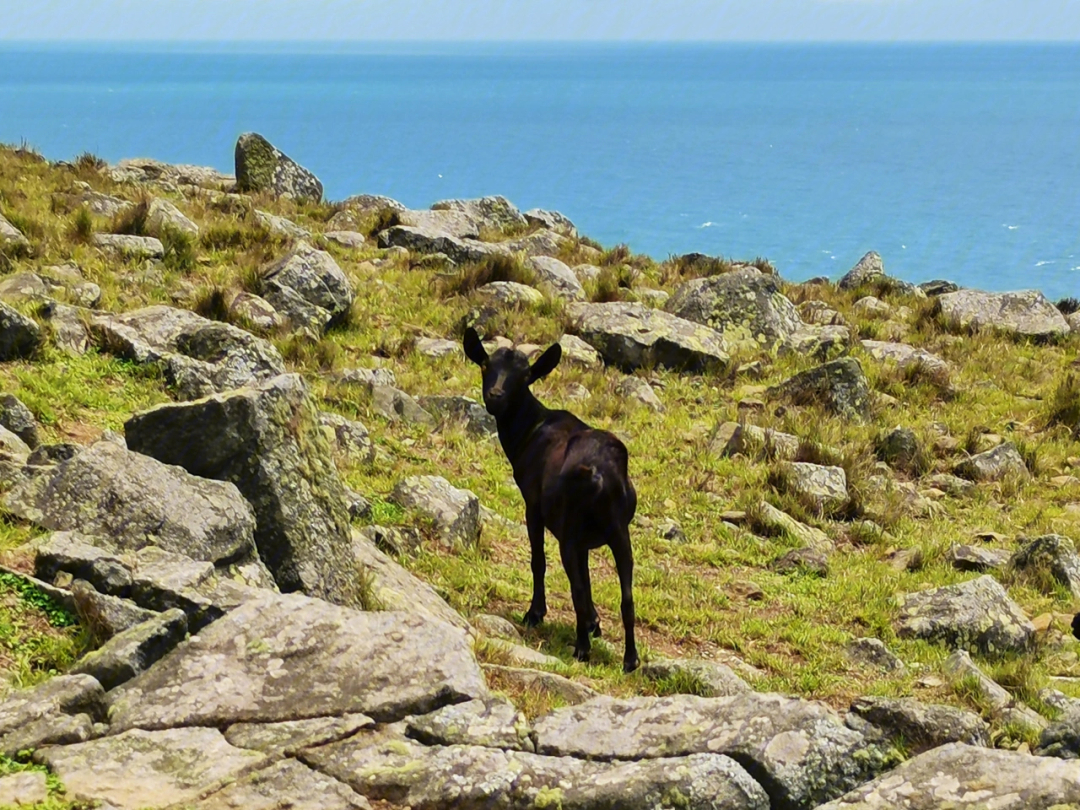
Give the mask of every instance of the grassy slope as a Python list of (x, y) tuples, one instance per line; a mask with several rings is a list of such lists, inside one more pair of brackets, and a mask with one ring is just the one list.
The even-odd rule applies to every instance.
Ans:
[[(641, 372), (657, 385), (667, 411), (659, 415), (623, 401), (614, 392), (619, 373), (563, 366), (535, 389), (548, 406), (565, 407), (627, 439), (642, 517), (678, 519), (689, 541), (675, 545), (648, 528), (635, 528), (636, 600), (644, 653), (720, 658), (734, 653), (766, 673), (754, 686), (818, 698), (842, 708), (857, 694), (903, 695), (962, 704), (966, 699), (931, 679), (947, 652), (939, 646), (895, 637), (896, 594), (968, 580), (945, 561), (945, 550), (987, 529), (1006, 536), (998, 545), (1015, 549), (1015, 537), (1054, 532), (1080, 537), (1080, 485), (1050, 483), (1080, 451), (1065, 428), (1044, 429), (1047, 415), (1080, 341), (1041, 345), (981, 335), (958, 337), (944, 334), (918, 301), (886, 296), (891, 304), (911, 306), (906, 340), (934, 351), (954, 365), (955, 397), (943, 397), (932, 381), (905, 378), (854, 349), (876, 390), (893, 396), (864, 424), (849, 423), (810, 407), (760, 412), (752, 420), (836, 448), (856, 491), (873, 471), (875, 438), (898, 424), (908, 426), (929, 442), (943, 424), (962, 449), (930, 455), (933, 470), (947, 471), (986, 430), (1020, 442), (1037, 474), (1032, 480), (981, 486), (974, 498), (939, 500), (931, 517), (914, 518), (897, 505), (882, 518), (890, 537), (878, 540), (813, 515), (772, 487), (774, 464), (715, 455), (707, 447), (715, 425), (738, 417), (738, 400), (813, 364), (804, 357), (740, 356), (737, 361), (763, 360), (764, 375), (686, 376), (659, 370)], [(373, 248), (349, 250), (326, 244), (359, 291), (350, 321), (314, 346), (287, 336), (271, 335), (292, 367), (305, 373), (323, 407), (363, 420), (391, 461), (367, 467), (343, 467), (348, 485), (374, 498), (378, 520), (410, 519), (382, 500), (402, 476), (433, 472), (477, 493), (483, 503), (517, 522), (523, 515), (519, 496), (497, 442), (479, 442), (454, 426), (435, 434), (374, 415), (355, 389), (329, 382), (325, 370), (382, 364), (393, 369), (406, 392), (479, 395), (479, 375), (460, 355), (433, 361), (411, 349), (417, 336), (454, 337), (457, 321), (477, 302), (444, 292), (437, 274)], [(215, 291), (250, 287), (261, 265), (287, 247), (257, 227), (246, 205), (166, 194), (203, 229), (190, 254), (181, 246), (167, 261), (163, 284), (81, 242), (78, 212), (64, 200), (81, 179), (101, 191), (137, 201), (144, 191), (114, 184), (85, 160), (74, 169), (58, 168), (0, 148), (0, 210), (35, 242), (32, 255), (7, 260), (9, 273), (73, 261), (104, 290), (102, 308), (117, 311), (171, 301), (178, 290), (192, 307)], [(0, 390), (18, 395), (38, 416), (48, 441), (91, 441), (105, 428), (119, 429), (130, 413), (170, 397), (157, 375), (95, 352), (75, 359), (48, 347), (35, 362), (0, 364)], [(527, 543), (502, 530), (485, 530), (479, 548), (454, 554), (424, 552), (401, 562), (437, 587), (465, 616), (488, 611), (519, 618), (530, 595)], [(525, 634), (529, 642), (567, 662), (558, 669), (614, 694), (650, 693), (676, 687), (621, 674), (618, 653), (600, 651), (589, 666), (572, 663), (572, 607), (554, 543), (549, 537), (549, 617), (544, 626)], [(724, 527), (720, 515), (730, 509), (751, 509), (763, 497), (828, 532), (839, 543), (826, 578), (778, 575), (766, 566), (795, 542)], [(1074, 645), (1043, 645), (1024, 662), (984, 662), (1027, 699), (1053, 675), (1080, 675)], [(499, 331), (517, 342), (545, 343), (563, 333), (562, 308), (549, 304), (503, 316)], [(608, 552), (593, 554), (595, 598), (607, 636), (621, 649), (617, 582)], [(877, 636), (912, 666), (906, 674), (886, 675), (850, 663), (843, 649), (851, 638)], [(628, 278), (627, 259), (641, 271), (633, 285), (672, 289), (678, 279), (671, 267), (613, 250), (604, 257), (614, 268), (597, 294), (614, 295), (611, 278)], [(821, 298), (838, 308), (861, 338), (885, 336), (894, 325), (860, 315), (851, 308), (857, 296), (828, 287), (789, 289), (792, 299)], [(1066, 591), (1005, 578), (1011, 594), (1030, 615), (1073, 610)], [(318, 233), (334, 207), (259, 199), (253, 203)], [(887, 555), (899, 547), (921, 549), (925, 565), (915, 572), (893, 570)], [(71, 658), (74, 649), (5, 674), (18, 684)], [(30, 528), (9, 521), (0, 533), (1, 546), (13, 549), (32, 535)], [(519, 694), (533, 712), (548, 705), (548, 698)], [(567, 398), (576, 383), (592, 392), (585, 402)], [(739, 596), (750, 581), (764, 596), (751, 601)], [(96, 231), (117, 224), (95, 219)]]

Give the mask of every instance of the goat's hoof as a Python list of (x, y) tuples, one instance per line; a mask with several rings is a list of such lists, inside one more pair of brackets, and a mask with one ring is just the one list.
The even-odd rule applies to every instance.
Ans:
[(636, 656), (631, 660), (624, 660), (623, 669), (624, 673), (631, 673), (640, 667), (640, 659)]
[(525, 613), (523, 617), (523, 622), (526, 627), (535, 627), (541, 624), (544, 617), (544, 613), (535, 611), (531, 609)]
[(589, 650), (587, 649), (583, 650), (579, 648), (575, 648), (574, 657), (577, 661), (582, 662), (588, 662), (589, 658)]

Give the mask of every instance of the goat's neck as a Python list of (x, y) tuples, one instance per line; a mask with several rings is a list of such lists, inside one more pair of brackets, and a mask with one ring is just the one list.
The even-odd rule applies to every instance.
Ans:
[(508, 459), (516, 469), (517, 462), (528, 441), (542, 423), (549, 412), (530, 391), (526, 390), (523, 396), (496, 421), (500, 442)]

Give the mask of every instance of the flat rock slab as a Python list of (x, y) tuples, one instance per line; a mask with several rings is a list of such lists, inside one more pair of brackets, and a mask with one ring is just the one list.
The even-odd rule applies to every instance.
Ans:
[(667, 312), (651, 309), (641, 304), (612, 302), (608, 303), (571, 305), (569, 312), (573, 331), (598, 351), (606, 362), (629, 372), (644, 365), (698, 371), (717, 366), (726, 366), (730, 359), (728, 344), (720, 333), (710, 327), (680, 318)]
[(196, 803), (186, 804), (174, 810), (279, 810), (367, 810), (371, 807), (366, 799), (341, 782), (317, 772), (296, 760), (288, 759), (251, 774)]
[(1018, 606), (1010, 599), (1002, 586), (992, 576), (984, 575), (966, 582), (906, 595), (902, 599), (898, 624), (899, 635), (938, 641), (959, 649), (995, 654), (1026, 650), (1033, 640), (1034, 628)]
[(101, 801), (121, 810), (147, 810), (195, 800), (206, 791), (223, 786), (266, 762), (266, 756), (258, 752), (235, 748), (227, 743), (220, 731), (210, 728), (187, 728), (152, 732), (133, 730), (119, 735), (65, 747), (50, 747), (35, 752), (35, 759), (49, 767), (65, 786), (68, 798), (78, 801)]
[(991, 293), (978, 290), (964, 289), (939, 296), (937, 300), (942, 318), (948, 326), (958, 329), (984, 328), (1021, 336), (1042, 337), (1066, 335), (1070, 330), (1068, 322), (1058, 310), (1041, 292), (1033, 290), (999, 293)]
[(431, 713), (410, 718), (406, 722), (406, 735), (426, 745), (473, 745), (506, 750), (534, 751), (534, 743), (530, 736), (530, 727), (525, 717), (515, 706), (505, 699), (490, 698), (485, 700), (475, 700), (448, 706)]
[(6, 507), (13, 513), (47, 529), (62, 531), (78, 530), (87, 534), (107, 536), (116, 549), (132, 551), (152, 545), (193, 558), (213, 562), (254, 557), (255, 514), (234, 484), (195, 477), (179, 466), (173, 466), (102, 440), (57, 466), (51, 473), (29, 478), (5, 497)]
[(426, 747), (394, 736), (370, 739), (361, 736), (305, 753), (305, 760), (317, 769), (347, 783), (368, 798), (408, 806), (416, 810), (533, 810), (537, 808), (568, 810), (605, 810), (622, 807), (649, 810), (677, 807), (683, 810), (768, 810), (769, 804), (766, 794), (738, 763), (728, 757), (709, 754), (641, 762), (604, 763), (471, 746)]
[(29, 771), (13, 774), (0, 778), (0, 807), (34, 805), (45, 802), (48, 797), (46, 774), (41, 771)]
[(362, 712), (382, 722), (428, 711), (450, 703), (487, 695), (486, 685), (463, 632), (448, 625), (397, 612), (364, 613), (295, 594), (269, 595), (243, 604), (184, 643), (149, 670), (125, 685), (110, 707), (113, 729), (145, 728), (154, 729), (196, 725), (222, 726), (239, 722), (274, 722)]
[(347, 714), (342, 717), (324, 717), (274, 723), (238, 723), (229, 727), (225, 733), (226, 740), (232, 745), (275, 755), (291, 755), (305, 748), (326, 744), (347, 738), (361, 729), (374, 727), (375, 721), (363, 714)]
[(161, 259), (164, 254), (164, 248), (162, 243), (158, 238), (119, 234), (107, 234), (97, 233), (92, 236), (93, 245), (123, 255), (132, 259), (153, 258)]
[(948, 363), (936, 355), (924, 349), (901, 343), (867, 340), (862, 340), (861, 345), (875, 360), (893, 362), (901, 369), (906, 369), (913, 366), (921, 366), (930, 372), (946, 374), (952, 370)]
[(938, 810), (943, 807), (955, 810), (1041, 810), (1080, 802), (1080, 761), (1069, 762), (1010, 751), (983, 748), (953, 743), (919, 755), (837, 800), (823, 806), (817, 810)]
[(645, 697), (620, 700), (604, 697), (574, 707), (558, 709), (534, 722), (538, 753), (595, 760), (639, 760), (712, 752), (737, 758), (768, 792), (773, 808), (810, 808), (839, 796), (875, 775), (882, 766), (880, 754), (857, 733), (845, 727), (837, 715), (822, 704), (774, 694), (745, 693), (725, 698), (703, 698), (683, 695), (660, 698)]

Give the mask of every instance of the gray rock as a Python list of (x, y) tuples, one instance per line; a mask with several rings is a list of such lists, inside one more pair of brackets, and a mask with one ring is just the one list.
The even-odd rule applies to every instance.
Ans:
[(720, 333), (706, 326), (682, 319), (662, 311), (650, 309), (639, 303), (609, 303), (572, 305), (569, 311), (572, 329), (599, 352), (606, 362), (629, 372), (642, 366), (658, 366), (695, 371), (726, 366), (730, 359), (727, 343)]
[(878, 457), (895, 469), (910, 473), (916, 474), (927, 465), (926, 458), (918, 438), (913, 430), (898, 426), (881, 438), (876, 447)]
[(602, 361), (600, 356), (593, 347), (580, 338), (574, 335), (564, 334), (558, 341), (562, 349), (562, 362), (578, 365), (587, 368), (598, 368), (602, 366)]
[(826, 363), (795, 375), (779, 385), (768, 389), (769, 396), (787, 399), (797, 405), (817, 403), (836, 414), (849, 417), (865, 417), (870, 413), (870, 389), (860, 364), (856, 359), (848, 357)]
[(119, 810), (142, 810), (192, 802), (204, 793), (223, 786), (267, 762), (266, 756), (257, 752), (234, 748), (226, 743), (220, 731), (210, 728), (188, 728), (153, 732), (135, 729), (125, 733), (75, 745), (46, 748), (35, 753), (35, 759), (49, 767), (64, 784), (69, 799), (77, 801), (99, 801)]
[(964, 330), (985, 328), (1013, 335), (1035, 337), (1061, 336), (1069, 333), (1070, 329), (1064, 317), (1042, 293), (1034, 290), (1000, 293), (991, 293), (977, 290), (965, 289), (941, 295), (937, 299), (943, 321), (951, 328)]
[(809, 547), (790, 550), (771, 562), (769, 568), (780, 574), (807, 574), (824, 577), (829, 574), (828, 559), (824, 551), (818, 548)]
[(854, 289), (885, 276), (882, 258), (878, 253), (871, 251), (865, 254), (848, 273), (843, 276), (837, 283), (838, 288), (843, 290)]
[(866, 296), (856, 301), (852, 306), (853, 310), (866, 317), (885, 319), (889, 318), (892, 314), (892, 307), (885, 302), (874, 296)]
[(74, 532), (56, 532), (36, 547), (35, 569), (37, 576), (46, 581), (54, 581), (59, 572), (69, 573), (76, 579), (86, 580), (104, 594), (129, 593), (133, 581), (129, 567), (116, 554), (110, 543), (102, 538), (94, 538), (94, 542)]
[(1023, 458), (1011, 442), (1005, 442), (990, 450), (972, 456), (956, 465), (954, 471), (959, 477), (978, 482), (999, 481), (1010, 475), (1018, 476), (1026, 478), (1030, 475)]
[(324, 232), (322, 235), (325, 239), (342, 247), (353, 249), (361, 249), (366, 243), (366, 237), (361, 233), (351, 230), (337, 230)]
[(811, 325), (826, 326), (847, 325), (842, 315), (829, 304), (819, 300), (809, 300), (801, 303), (796, 307), (804, 323)]
[(801, 443), (798, 437), (778, 431), (762, 428), (748, 423), (726, 422), (719, 426), (709, 444), (710, 450), (723, 456), (728, 456), (740, 454), (752, 459), (775, 459), (785, 461), (793, 461), (798, 455)]
[(230, 315), (236, 318), (245, 320), (253, 326), (261, 330), (270, 331), (277, 329), (285, 324), (286, 318), (274, 308), (272, 304), (263, 298), (252, 293), (240, 291), (233, 299), (229, 306)]
[(39, 348), (43, 341), (42, 331), (35, 321), (22, 314), (5, 303), (0, 302), (0, 361), (5, 361), (29, 357)]
[(1073, 707), (1042, 731), (1035, 753), (1042, 756), (1073, 760), (1080, 759), (1080, 707)]
[(406, 720), (406, 735), (426, 745), (472, 745), (518, 751), (534, 751), (534, 744), (530, 734), (531, 729), (524, 715), (506, 699), (488, 698), (483, 700), (479, 699), (444, 707), (429, 714), (411, 717)]
[(462, 347), (460, 341), (435, 338), (429, 338), (424, 337), (417, 339), (415, 346), (416, 351), (428, 357), (439, 358), (450, 356), (457, 356), (461, 353)]
[(77, 613), (83, 624), (89, 628), (97, 639), (105, 641), (123, 632), (152, 619), (157, 615), (153, 612), (139, 607), (129, 600), (101, 593), (88, 582), (77, 578), (71, 585), (71, 593)]
[(533, 270), (537, 277), (540, 287), (547, 290), (553, 296), (571, 301), (583, 301), (585, 297), (584, 289), (574, 272), (564, 263), (557, 259), (549, 256), (534, 256), (526, 260), (525, 265)]
[(110, 168), (109, 174), (116, 182), (127, 183), (154, 183), (165, 186), (194, 186), (219, 191), (235, 185), (235, 177), (224, 174), (211, 167), (196, 166), (188, 164), (170, 164), (147, 158), (122, 159), (116, 166)]
[(776, 276), (762, 274), (756, 270), (746, 270), (690, 280), (679, 286), (664, 307), (666, 311), (682, 318), (706, 325), (720, 332), (730, 344), (751, 347), (771, 347), (794, 333), (803, 323), (794, 305), (780, 291), (780, 281)]
[(484, 664), (483, 669), (490, 676), (494, 676), (498, 682), (512, 684), (518, 688), (531, 692), (535, 691), (553, 695), (567, 705), (576, 705), (600, 696), (599, 692), (585, 685), (556, 674), (533, 669), (506, 666), (491, 664)]
[(365, 368), (354, 368), (345, 370), (334, 375), (334, 379), (341, 383), (361, 386), (370, 394), (376, 386), (396, 386), (396, 379), (392, 370), (384, 368), (369, 369)]
[(311, 232), (301, 227), (289, 219), (256, 209), (253, 213), (255, 222), (271, 233), (291, 239), (311, 239)]
[(822, 806), (817, 810), (929, 810), (948, 807), (954, 810), (1030, 810), (1062, 807), (1080, 802), (1080, 763), (1036, 757), (1024, 753), (975, 747), (959, 743), (950, 743), (917, 756), (837, 800)]
[(298, 761), (289, 759), (277, 762), (262, 770), (250, 774), (193, 804), (184, 804), (185, 810), (232, 810), (239, 807), (248, 810), (277, 810), (282, 807), (291, 810), (371, 810), (367, 800), (339, 781), (319, 773)]
[(475, 546), (479, 538), (480, 527), (479, 500), (471, 491), (455, 488), (446, 479), (439, 476), (413, 476), (398, 482), (390, 496), (390, 500), (408, 510), (417, 511), (432, 522), (440, 541), (448, 548), (466, 548)]
[(959, 742), (975, 746), (990, 747), (989, 726), (977, 715), (951, 706), (938, 704), (925, 704), (910, 698), (861, 697), (852, 704), (846, 721), (848, 726), (871, 738), (885, 741), (902, 740), (904, 745), (913, 755), (953, 742)]
[(300, 376), (283, 374), (257, 387), (246, 388), (193, 402), (162, 405), (134, 416), (124, 425), (129, 447), (167, 463), (180, 465), (195, 475), (233, 483), (253, 507), (256, 519), (255, 542), (261, 557), (284, 592), (297, 590), (347, 605), (355, 599), (355, 575), (344, 489), (333, 461), (330, 446), (319, 426), (318, 412)]
[(571, 220), (559, 212), (536, 208), (523, 212), (524, 219), (529, 224), (560, 233), (565, 236), (572, 238), (577, 238), (577, 230)]
[(268, 723), (235, 723), (225, 731), (225, 738), (232, 746), (260, 751), (275, 756), (282, 755), (291, 756), (308, 747), (325, 744), (349, 737), (361, 729), (373, 727), (376, 722), (366, 715), (354, 713), (338, 717), (320, 717), (303, 720)]
[(21, 303), (29, 301), (45, 301), (58, 290), (63, 290), (62, 286), (54, 286), (46, 283), (42, 277), (34, 273), (24, 272), (3, 277), (0, 281), (0, 300), (9, 303)]
[(42, 316), (48, 320), (52, 328), (54, 342), (57, 347), (71, 355), (80, 356), (86, 353), (90, 344), (90, 332), (78, 308), (53, 303), (45, 306), (41, 311)]
[(244, 603), (178, 647), (155, 666), (123, 686), (110, 707), (113, 730), (201, 725), (221, 726), (237, 722), (273, 722), (361, 712), (382, 723), (488, 694), (483, 677), (471, 651), (464, 631), (410, 614), (393, 612), (359, 612), (295, 594), (270, 594)]
[(496, 255), (506, 255), (509, 251), (507, 243), (489, 244), (472, 239), (462, 239), (452, 236), (441, 230), (401, 225), (396, 225), (379, 233), (378, 240), (379, 246), (383, 248), (400, 247), (419, 253), (443, 253), (457, 264), (480, 261)]
[(8, 775), (0, 778), (0, 806), (20, 806), (35, 805), (46, 802), (48, 795), (46, 775), (43, 771), (26, 771)]
[(985, 572), (1002, 569), (1008, 565), (1011, 556), (1009, 552), (1003, 549), (987, 548), (960, 544), (949, 547), (944, 558), (956, 569), (966, 571)]
[(696, 687), (694, 694), (704, 697), (726, 697), (751, 691), (750, 686), (730, 668), (721, 663), (699, 659), (667, 659), (661, 658), (646, 662), (642, 667), (642, 673), (645, 677), (655, 680), (667, 679), (681, 676), (692, 680)]
[(296, 292), (307, 304), (320, 308), (329, 314), (329, 319), (323, 326), (328, 326), (344, 317), (352, 305), (355, 295), (347, 277), (329, 253), (316, 249), (305, 242), (300, 242), (285, 256), (271, 266), (262, 277), (261, 284), (266, 298), (278, 307), (273, 294), (281, 287), (287, 287)]
[(521, 238), (501, 243), (494, 246), (504, 252), (512, 254), (518, 253), (528, 257), (544, 256), (557, 257), (576, 245), (574, 241), (561, 234), (547, 230), (541, 230)]
[(439, 234), (458, 239), (478, 239), (481, 226), (477, 220), (463, 211), (446, 209), (438, 210), (407, 210), (397, 212), (396, 219), (399, 226), (414, 228), (430, 234)]
[(976, 487), (975, 483), (960, 477), (945, 473), (940, 473), (929, 476), (925, 479), (925, 484), (942, 491), (953, 497), (961, 497), (970, 494), (975, 491)]
[(777, 534), (784, 534), (808, 547), (824, 551), (832, 550), (833, 543), (825, 533), (819, 529), (803, 524), (765, 501), (760, 501), (757, 508), (757, 519), (763, 527)]
[(470, 433), (483, 436), (493, 436), (497, 434), (497, 427), (494, 417), (488, 413), (482, 404), (473, 399), (462, 396), (421, 396), (417, 402), (424, 411), (434, 415), (444, 422), (453, 421), (461, 421)]
[(297, 199), (309, 199), (319, 203), (323, 193), (323, 186), (316, 176), (292, 160), (257, 133), (244, 133), (238, 137), (235, 149), (235, 169), (237, 186), (240, 191), (267, 191), (279, 196), (288, 195)]
[[(376, 525), (369, 525), (358, 530), (364, 541), (374, 546), (379, 550), (394, 557), (414, 554), (423, 547), (424, 541), (422, 533), (414, 527), (404, 526), (387, 527)], [(358, 535), (354, 531), (354, 538)]]
[(0, 426), (0, 457), (6, 460), (25, 464), (31, 453), (30, 448), (14, 433), (4, 427)]
[(944, 643), (953, 648), (999, 655), (1010, 652), (1027, 650), (1033, 640), (1034, 628), (1017, 605), (1008, 596), (1000, 584), (988, 574), (956, 585), (927, 590), (902, 597), (898, 627), (899, 636), (921, 638)]
[(416, 424), (435, 427), (435, 420), (433, 416), (421, 407), (413, 397), (397, 388), (387, 385), (374, 385), (371, 390), (371, 404), (373, 409), (391, 421), (396, 421), (400, 420), (408, 424)]
[(29, 249), (30, 243), (26, 236), (13, 225), (0, 213), (0, 245), (7, 247), (14, 246), (16, 250), (25, 251)]
[(488, 639), (488, 644), (490, 648), (502, 654), (512, 665), (526, 667), (546, 666), (551, 667), (563, 665), (563, 661), (557, 657), (543, 653), (524, 644), (513, 643), (502, 639)]
[(254, 558), (255, 515), (236, 487), (228, 483), (199, 479), (180, 469), (108, 442), (99, 442), (60, 465), (51, 473), (32, 477), (9, 493), (4, 501), (9, 511), (44, 528), (62, 531), (78, 530), (91, 534), (105, 534), (119, 549), (136, 550), (149, 545), (211, 562)]
[(124, 234), (109, 234), (95, 233), (92, 237), (93, 244), (105, 250), (133, 260), (146, 259), (161, 259), (164, 255), (164, 247), (161, 241), (154, 237), (139, 236)]
[(40, 443), (37, 424), (33, 414), (18, 398), (11, 394), (2, 394), (0, 398), (0, 425), (15, 434), (31, 450), (35, 449)]
[(370, 517), (372, 510), (371, 502), (367, 498), (348, 487), (345, 487), (345, 504), (350, 517), (353, 520)]
[(520, 306), (525, 307), (538, 305), (544, 303), (544, 296), (540, 291), (532, 287), (512, 281), (493, 281), (478, 287), (475, 292), (480, 300), (489, 304), (505, 306)]
[(260, 291), (265, 299), (269, 303), (279, 312), (284, 315), (293, 332), (305, 334), (312, 343), (316, 342), (325, 330), (332, 317), (329, 311), (304, 299), (300, 293), (291, 287), (271, 279), (260, 282)]
[(802, 326), (782, 341), (777, 348), (780, 355), (794, 355), (811, 358), (820, 361), (827, 361), (848, 355), (851, 342), (851, 333), (847, 326)]
[(197, 237), (199, 233), (198, 226), (169, 201), (161, 198), (154, 198), (150, 203), (147, 210), (146, 225), (148, 234), (160, 239), (167, 230), (171, 229)]
[(471, 625), (483, 635), (493, 638), (499, 638), (516, 643), (522, 643), (522, 638), (515, 624), (511, 621), (501, 616), (490, 614), (478, 614), (470, 619)]
[(655, 810), (676, 806), (683, 810), (722, 808), (729, 810), (768, 810), (769, 801), (761, 787), (731, 758), (705, 753), (685, 758), (626, 763), (589, 762), (474, 746), (426, 747), (389, 734), (366, 738), (362, 735), (305, 753), (306, 759), (316, 768), (347, 783), (370, 799), (417, 808), (454, 808), (458, 810), (557, 808), (564, 810), (594, 810), (621, 807)]
[(661, 413), (666, 410), (652, 387), (645, 379), (634, 376), (626, 376), (617, 383), (615, 391), (618, 395), (626, 399), (638, 402), (654, 412)]
[(832, 514), (844, 508), (849, 501), (846, 474), (842, 467), (820, 465), (803, 462), (785, 462), (781, 468), (787, 490), (793, 494), (808, 507), (822, 514)]
[(335, 450), (355, 462), (370, 463), (375, 460), (376, 452), (375, 445), (366, 427), (358, 421), (348, 419), (341, 415), (321, 410), (318, 417), (320, 424)]
[(31, 751), (43, 746), (66, 745), (83, 742), (98, 735), (92, 718), (86, 713), (73, 715), (60, 715), (42, 718), (28, 723), (0, 738), (0, 756), (11, 758), (19, 756), (22, 752)]
[(427, 583), (412, 574), (376, 547), (370, 531), (379, 527), (368, 527), (352, 533), (352, 547), (359, 571), (366, 579), (366, 587), (368, 594), (380, 609), (406, 612), (434, 622), (441, 622), (471, 633), (471, 628), (467, 621), (458, 613)]
[(943, 294), (959, 291), (960, 287), (956, 284), (946, 280), (931, 280), (917, 285), (928, 296), (939, 296)]
[(85, 206), (92, 214), (107, 218), (112, 218), (133, 208), (134, 204), (128, 201), (89, 189), (87, 189), (73, 199), (76, 204)]
[(855, 639), (847, 645), (847, 651), (849, 658), (858, 663), (868, 664), (886, 672), (901, 672), (906, 669), (905, 664), (878, 639), (865, 637)]
[(64, 744), (88, 738), (92, 731), (94, 721), (104, 720), (106, 711), (104, 690), (95, 679), (87, 675), (61, 675), (28, 689), (11, 692), (0, 701), (0, 755), (14, 757), (20, 751), (54, 743)]
[(1016, 570), (1027, 572), (1043, 570), (1048, 572), (1055, 580), (1068, 588), (1074, 599), (1080, 599), (1080, 558), (1073, 543), (1068, 537), (1053, 534), (1038, 537), (1012, 556), (1011, 563)]
[(476, 199), (453, 199), (436, 202), (431, 207), (433, 211), (454, 211), (463, 213), (476, 224), (477, 228), (487, 228), (495, 230), (526, 226), (530, 222), (511, 202), (502, 196), (487, 196)]
[(725, 754), (739, 760), (767, 791), (773, 808), (812, 808), (847, 791), (873, 777), (884, 766), (878, 753), (857, 733), (845, 727), (838, 716), (822, 704), (774, 694), (745, 693), (720, 699), (683, 696), (618, 700), (602, 697), (576, 707), (558, 709), (534, 722), (538, 753), (603, 760), (646, 759), (683, 756), (705, 752)]
[(171, 609), (143, 623), (115, 635), (100, 648), (83, 656), (70, 671), (75, 674), (85, 673), (97, 679), (106, 690), (110, 690), (131, 679), (148, 668), (170, 651), (184, 638), (187, 630), (187, 617), (181, 609)]

